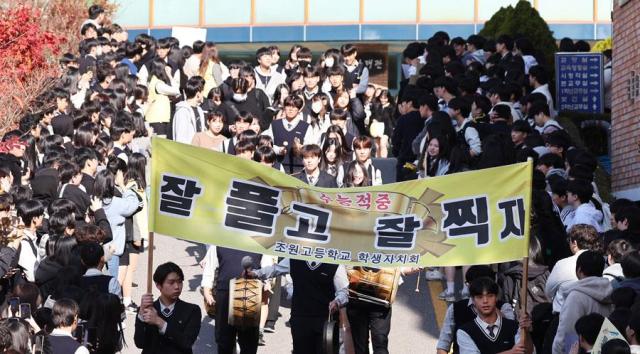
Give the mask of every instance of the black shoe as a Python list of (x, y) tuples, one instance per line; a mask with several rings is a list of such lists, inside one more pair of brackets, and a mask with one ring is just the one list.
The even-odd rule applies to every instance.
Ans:
[(265, 346), (266, 344), (265, 340), (264, 339), (264, 334), (262, 330), (260, 330), (258, 344), (258, 346)]
[(273, 324), (266, 324), (263, 331), (266, 333), (275, 333), (275, 328)]

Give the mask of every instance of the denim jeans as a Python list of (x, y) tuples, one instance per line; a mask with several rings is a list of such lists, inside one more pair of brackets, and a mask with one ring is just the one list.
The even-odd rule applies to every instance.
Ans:
[(118, 279), (118, 272), (120, 261), (120, 256), (113, 254), (107, 263), (107, 266), (109, 274), (116, 279)]

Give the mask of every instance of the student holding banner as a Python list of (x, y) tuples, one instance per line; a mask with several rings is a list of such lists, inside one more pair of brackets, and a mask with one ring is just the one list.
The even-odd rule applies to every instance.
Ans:
[(151, 293), (143, 294), (140, 305), (140, 309), (136, 317), (134, 340), (136, 347), (142, 349), (142, 353), (149, 354), (193, 354), (192, 347), (200, 332), (201, 320), (200, 308), (196, 305), (183, 301), (179, 298), (183, 289), (184, 274), (181, 268), (174, 263), (168, 262), (157, 267), (153, 275), (153, 280), (161, 295), (155, 302)]
[(470, 292), (477, 314), (474, 320), (468, 322), (457, 331), (458, 344), (460, 349), (460, 353), (469, 354), (493, 354), (502, 353), (521, 354), (534, 352), (530, 336), (522, 332), (531, 330), (531, 321), (526, 313), (521, 318), (519, 322), (505, 318), (497, 308), (497, 299), (500, 287), (490, 278), (482, 277), (473, 281), (470, 287)]
[[(456, 333), (462, 326), (476, 317), (478, 311), (475, 307), (473, 299), (462, 299), (452, 304), (448, 307), (438, 340), (437, 349), (438, 354), (456, 353), (460, 353), (456, 337)], [(464, 273), (465, 284), (471, 284), (477, 279), (484, 277), (495, 279), (495, 273), (489, 266), (483, 265), (473, 265)], [(496, 306), (503, 317), (512, 320), (516, 319), (512, 305), (498, 300)]]

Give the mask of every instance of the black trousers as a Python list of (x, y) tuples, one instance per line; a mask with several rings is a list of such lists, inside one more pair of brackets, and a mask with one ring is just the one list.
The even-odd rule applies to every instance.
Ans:
[(555, 314), (548, 328), (544, 338), (542, 354), (552, 353), (553, 342), (557, 331), (559, 326), (559, 314)]
[(322, 349), (323, 331), (324, 325), (327, 320), (327, 317), (300, 317), (292, 316), (290, 322), (293, 344), (293, 354), (323, 354)]
[(279, 316), (279, 311), (281, 296), (281, 278), (279, 275), (276, 279), (272, 288), (273, 293), (270, 298), (268, 306), (268, 311), (267, 320), (265, 325), (268, 326), (274, 327), (277, 320)]
[(388, 354), (388, 337), (390, 330), (392, 309), (377, 305), (362, 303), (351, 303), (346, 307), (356, 354), (369, 354), (369, 333), (371, 333), (371, 340), (374, 354)]
[(241, 350), (240, 354), (253, 354), (257, 353), (259, 333), (259, 327), (240, 328), (233, 326), (229, 326), (228, 321), (229, 290), (217, 290), (216, 297), (216, 311), (215, 336), (219, 354), (232, 354), (236, 347), (236, 337)]

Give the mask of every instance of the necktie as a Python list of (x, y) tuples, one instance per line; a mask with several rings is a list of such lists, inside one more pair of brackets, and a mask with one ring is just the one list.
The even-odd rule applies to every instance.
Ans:
[(287, 130), (289, 130), (289, 132), (292, 128), (292, 124), (291, 123), (287, 123)]
[(497, 326), (495, 325), (489, 325), (488, 324), (487, 329), (489, 332), (489, 336), (493, 338), (495, 337), (495, 335), (494, 331)]
[(196, 116), (196, 120), (195, 118), (196, 124), (196, 132), (201, 132), (202, 130), (202, 126), (201, 121), (199, 116)]
[(172, 311), (167, 307), (162, 310), (162, 311), (165, 316), (165, 317), (169, 317), (170, 316)]
[(309, 184), (314, 185), (315, 185), (315, 177), (313, 176), (308, 176)]

